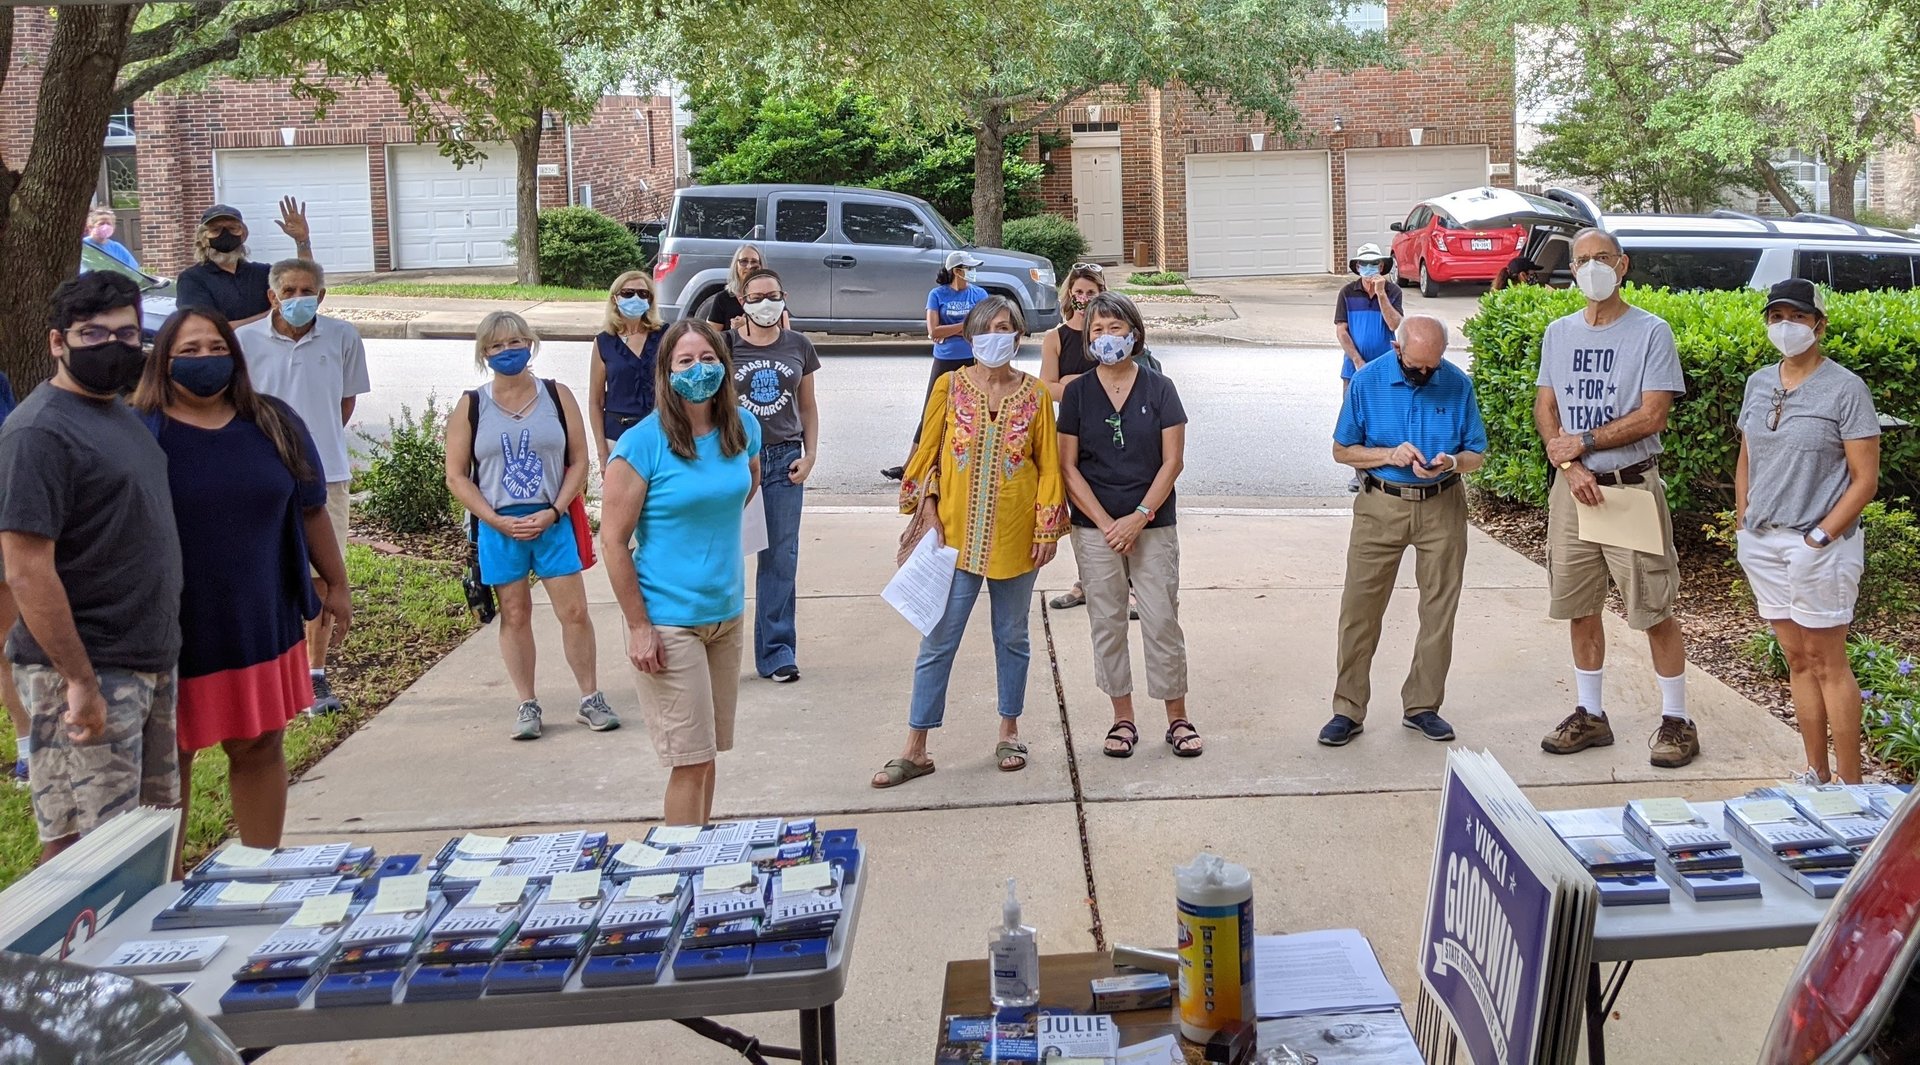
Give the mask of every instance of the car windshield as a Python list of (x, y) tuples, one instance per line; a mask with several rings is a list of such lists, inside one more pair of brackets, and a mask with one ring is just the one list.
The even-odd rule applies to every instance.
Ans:
[(144, 291), (162, 286), (164, 282), (160, 279), (129, 266), (103, 251), (83, 242), (82, 251), (82, 266), (88, 271), (97, 271), (104, 270), (119, 273), (134, 279)]
[(928, 205), (927, 214), (930, 215), (950, 246), (971, 248), (976, 246), (973, 241), (962, 239), (936, 208)]

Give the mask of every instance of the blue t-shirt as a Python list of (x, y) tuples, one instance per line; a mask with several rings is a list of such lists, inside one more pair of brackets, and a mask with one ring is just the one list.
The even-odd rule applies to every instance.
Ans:
[[(1369, 363), (1391, 351), (1392, 331), (1388, 329), (1376, 298), (1368, 294), (1360, 279), (1343, 286), (1336, 303), (1334, 322), (1345, 325), (1358, 353)], [(1404, 307), (1402, 293), (1398, 285), (1390, 281), (1384, 286), (1388, 302), (1398, 312)], [(1342, 352), (1341, 376), (1344, 381), (1356, 373), (1352, 361)]]
[(718, 429), (695, 439), (696, 460), (689, 461), (671, 452), (656, 412), (622, 435), (612, 450), (612, 459), (625, 460), (647, 483), (647, 494), (638, 523), (634, 561), (649, 616), (655, 624), (682, 627), (714, 624), (739, 616), (744, 610), (744, 559), (741, 544), (743, 510), (752, 486), (749, 459), (761, 451), (761, 434), (757, 419), (742, 415), (748, 448), (732, 458), (721, 455)]
[(0, 372), (0, 424), (4, 424), (6, 417), (10, 415), (17, 406), (17, 399), (8, 377), (4, 372)]
[[(965, 289), (957, 290), (948, 285), (935, 286), (928, 296), (927, 309), (938, 312), (939, 322), (943, 325), (955, 325), (962, 322), (973, 307), (987, 298), (989, 294), (983, 289), (970, 283)], [(935, 342), (933, 353), (935, 358), (951, 361), (964, 361), (971, 358), (970, 340), (961, 333)]]
[(137, 261), (129, 249), (116, 240), (110, 238), (103, 242), (90, 239), (84, 241), (125, 265), (135, 269), (139, 268)]
[[(1411, 441), (1429, 461), (1440, 454), (1483, 453), (1488, 449), (1487, 435), (1470, 377), (1458, 367), (1443, 361), (1429, 384), (1416, 388), (1407, 383), (1397, 358), (1379, 358), (1354, 373), (1334, 432), (1334, 442), (1342, 446), (1393, 448)], [(1417, 477), (1410, 467), (1384, 466), (1367, 471), (1378, 478), (1400, 484), (1434, 483)]]

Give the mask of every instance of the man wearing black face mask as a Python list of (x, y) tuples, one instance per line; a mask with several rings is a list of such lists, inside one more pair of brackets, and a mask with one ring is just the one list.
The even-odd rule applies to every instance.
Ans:
[(1360, 472), (1364, 486), (1355, 500), (1338, 637), (1338, 672), (1333, 698), (1334, 715), (1318, 735), (1320, 744), (1341, 747), (1362, 731), (1371, 691), (1370, 668), (1402, 557), (1408, 546), (1415, 549), (1420, 622), (1411, 669), (1402, 690), (1403, 725), (1439, 742), (1454, 739), (1453, 729), (1439, 714), (1451, 661), (1454, 620), (1462, 588), (1467, 542), (1466, 499), (1460, 476), (1480, 467), (1489, 442), (1471, 381), (1465, 372), (1444, 360), (1448, 327), (1432, 316), (1414, 315), (1405, 318), (1391, 340), (1397, 359), (1376, 358), (1354, 374), (1334, 432), (1333, 457)]
[[(177, 305), (181, 307), (203, 307), (220, 311), (236, 329), (271, 313), (269, 265), (246, 260), (248, 228), (237, 208), (217, 203), (204, 212), (194, 237), (198, 263), (181, 272), (176, 282)], [(298, 259), (313, 260), (304, 208), (289, 197), (281, 200), (279, 226), (295, 242)]]
[(21, 617), (5, 643), (32, 726), (31, 797), (45, 861), (111, 817), (138, 804), (172, 806), (179, 800), (173, 673), (180, 649), (181, 560), (165, 458), (152, 433), (118, 396), (137, 382), (142, 368), (139, 288), (124, 275), (99, 270), (65, 282), (52, 297), (49, 342), (56, 369), (51, 382), (33, 392), (0, 427), (0, 549)]

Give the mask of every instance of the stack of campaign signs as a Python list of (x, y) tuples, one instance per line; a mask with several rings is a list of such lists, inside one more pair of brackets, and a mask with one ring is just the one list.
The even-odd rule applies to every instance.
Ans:
[(1414, 1021), (1415, 1036), (1427, 1061), (1506, 1062), (1569, 1065), (1575, 1060), (1584, 1019), (1582, 999), (1601, 897), (1593, 879), (1490, 754), (1455, 750), (1449, 753), (1422, 946), (1421, 991)]

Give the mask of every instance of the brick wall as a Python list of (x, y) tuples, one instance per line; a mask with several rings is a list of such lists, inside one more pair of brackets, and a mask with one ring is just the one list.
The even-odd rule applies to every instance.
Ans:
[(17, 170), (24, 166), (31, 144), (35, 109), (38, 97), (41, 71), (52, 39), (53, 27), (46, 9), (39, 7), (22, 7), (15, 10), (10, 69), (4, 87), (0, 89), (0, 150), (9, 168)]

